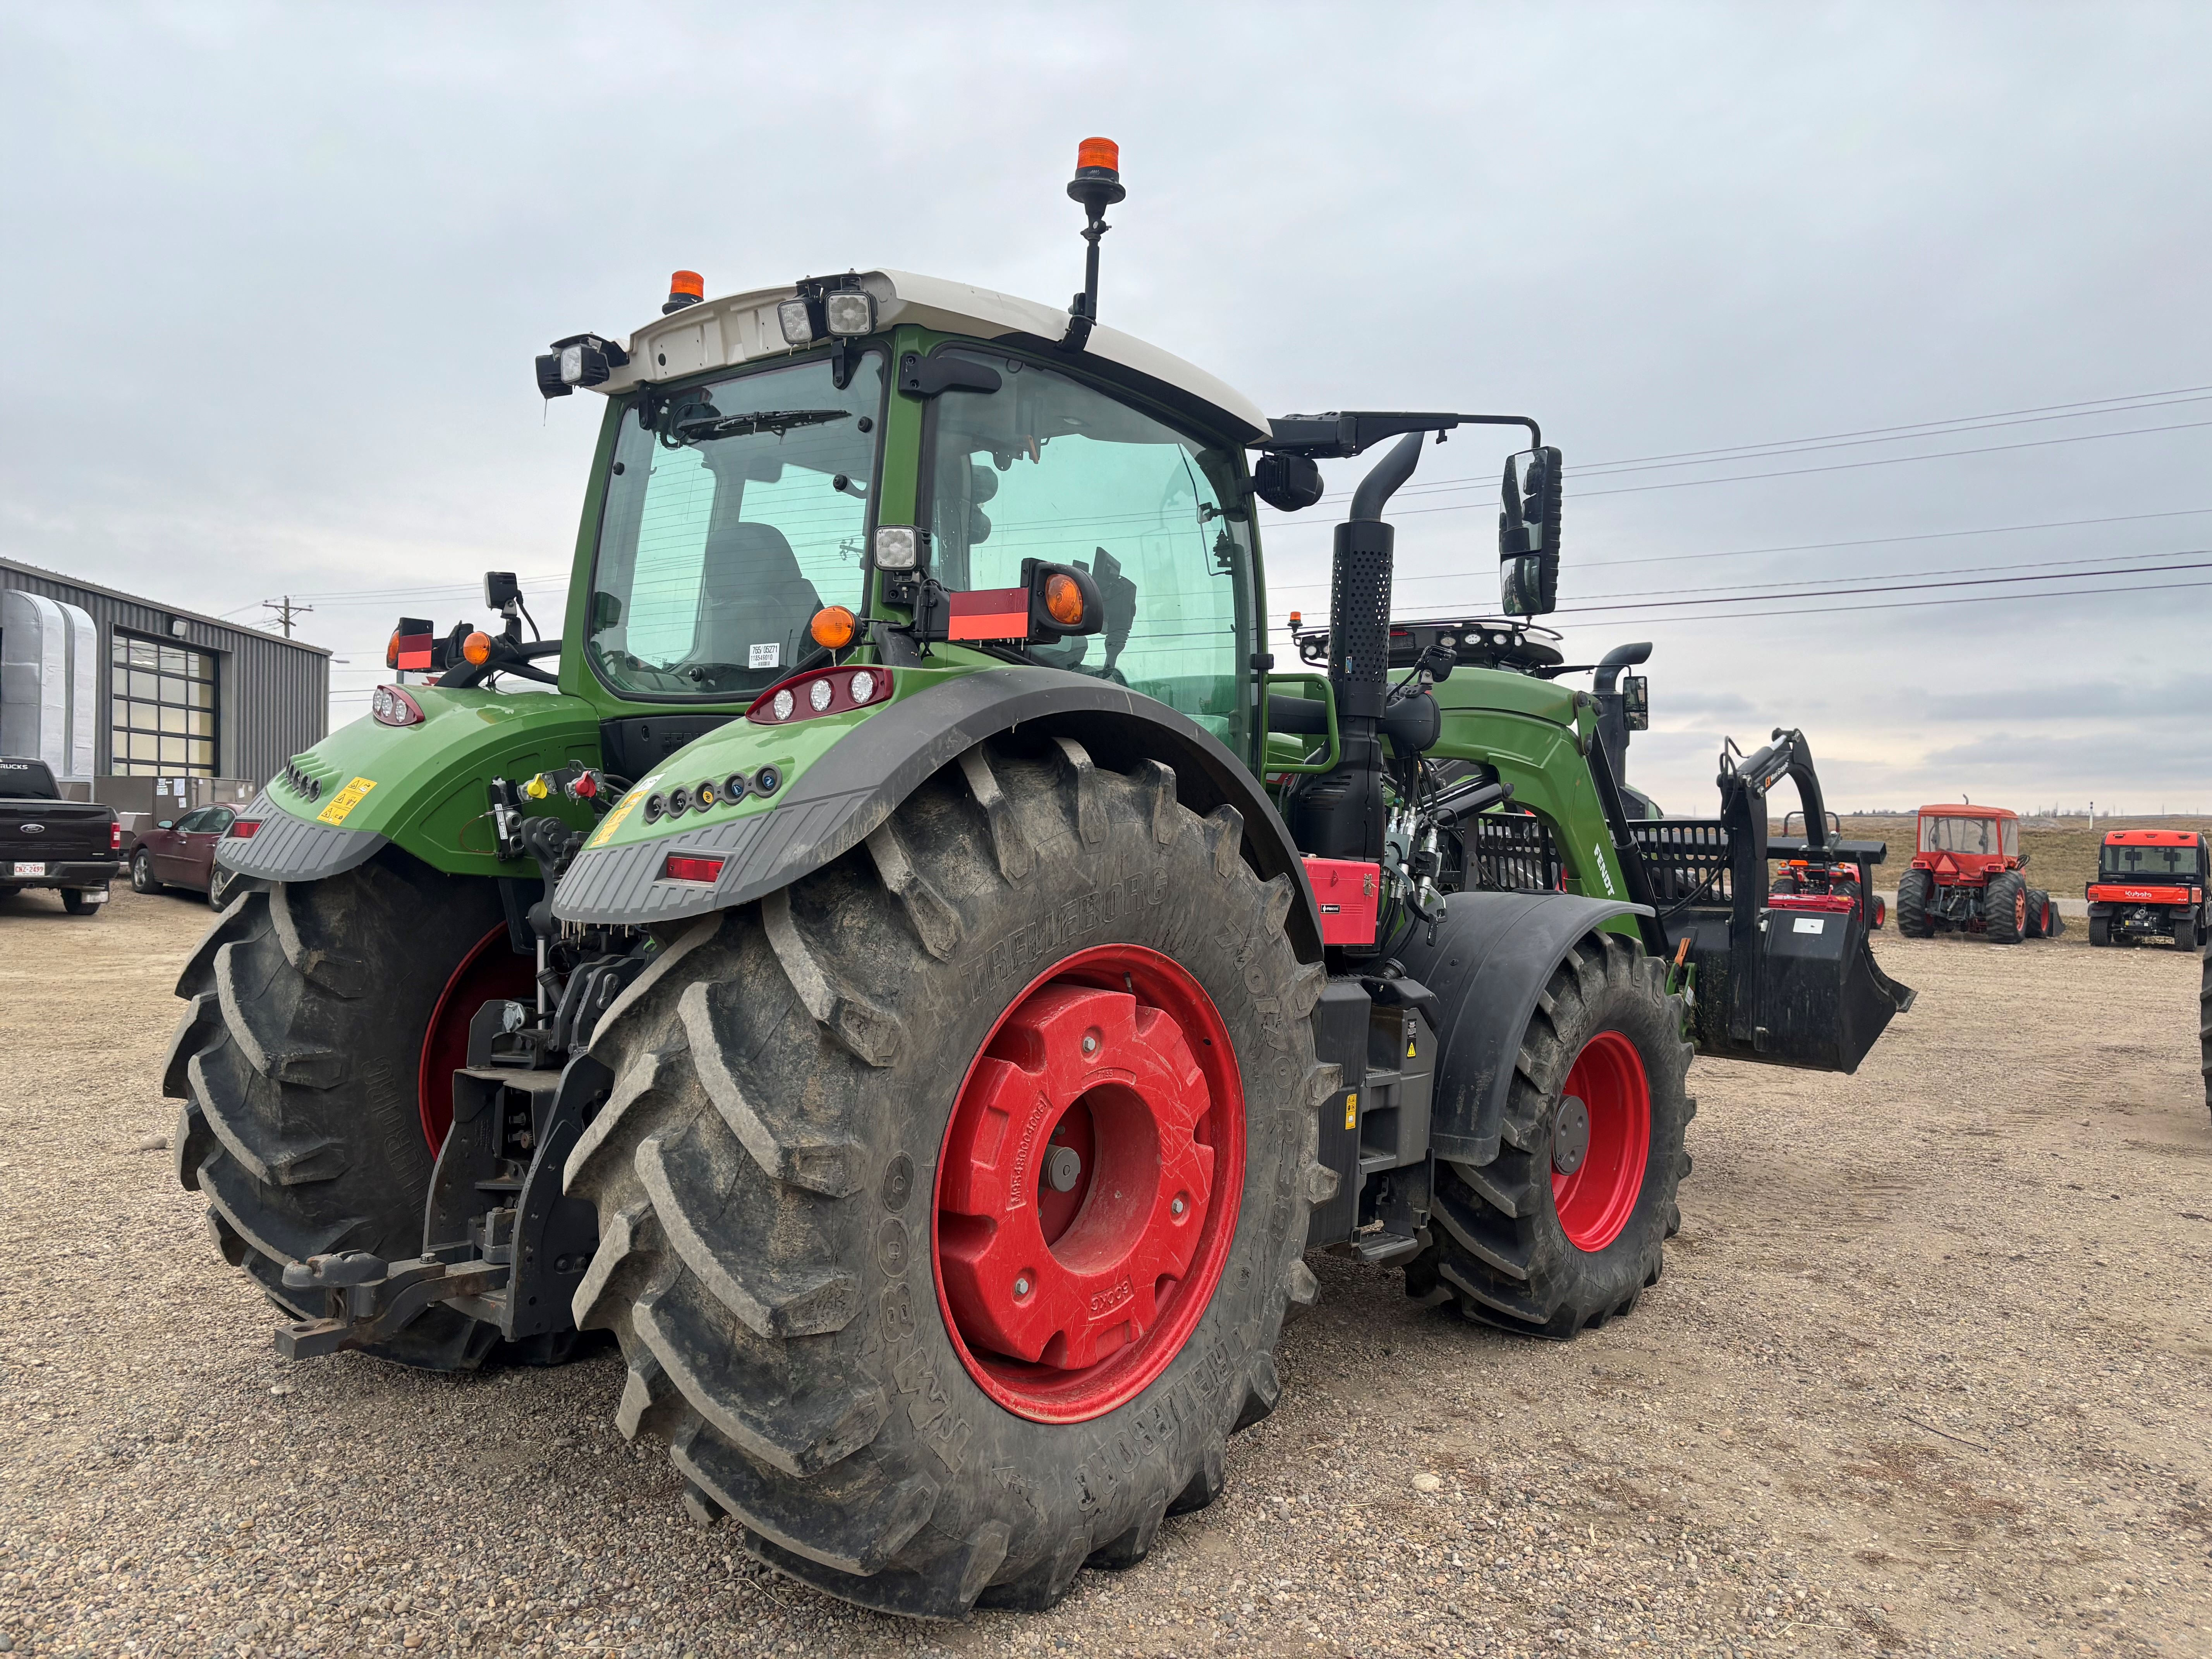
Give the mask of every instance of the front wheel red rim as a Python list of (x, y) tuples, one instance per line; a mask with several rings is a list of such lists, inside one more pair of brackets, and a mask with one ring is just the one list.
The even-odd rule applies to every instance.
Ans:
[(1066, 1423), (1098, 1417), (1137, 1396), (1165, 1370), (1194, 1331), (1218, 1282), (1234, 1238), (1243, 1179), (1245, 1124), (1241, 1079), (1229, 1033), (1209, 995), (1179, 963), (1145, 947), (1115, 945), (1076, 953), (1030, 984), (993, 1026), (962, 1082), (945, 1136), (937, 1172), (932, 1246), (935, 1283), (948, 1331), (971, 1377), (1003, 1408), (1034, 1421)]
[(1608, 1030), (1593, 1035), (1577, 1056), (1561, 1090), (1560, 1115), (1570, 1115), (1577, 1102), (1587, 1121), (1587, 1141), (1566, 1152), (1555, 1144), (1552, 1184), (1555, 1209), (1570, 1243), (1581, 1251), (1595, 1254), (1613, 1243), (1632, 1217), (1643, 1189), (1650, 1152), (1651, 1103), (1649, 1079), (1639, 1052), (1625, 1033)]

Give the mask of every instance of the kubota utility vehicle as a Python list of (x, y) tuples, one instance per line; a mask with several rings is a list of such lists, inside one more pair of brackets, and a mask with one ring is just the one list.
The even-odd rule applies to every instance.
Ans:
[(2045, 890), (2030, 888), (2023, 873), (2028, 859), (2020, 852), (2018, 814), (2005, 809), (1961, 804), (1936, 804), (1918, 809), (1917, 854), (1898, 884), (1899, 931), (1911, 937), (1932, 937), (1939, 929), (1982, 934), (1994, 943), (2008, 944), (2060, 934), (2064, 926)]
[(2087, 885), (2090, 944), (2100, 946), (2165, 937), (2182, 949), (2192, 951), (2212, 936), (2212, 866), (2208, 866), (2207, 838), (2198, 831), (2131, 830), (2108, 831), (2100, 848), (2097, 878)]
[[(1403, 1266), (1408, 1290), (1510, 1329), (1564, 1338), (1634, 1307), (1677, 1223), (1690, 1050), (1849, 1072), (1910, 995), (1875, 968), (1860, 915), (1769, 912), (1766, 792), (1786, 775), (1824, 823), (1802, 736), (1724, 760), (1717, 818), (1631, 820), (1602, 726), (1626, 729), (1527, 620), (1555, 605), (1561, 459), (1525, 417), (1362, 412), (1271, 418), (1212, 375), (1096, 322), (1102, 211), (1123, 197), (1112, 145), (1086, 141), (1070, 192), (1089, 212), (1086, 287), (1066, 311), (957, 283), (872, 269), (710, 300), (682, 272), (662, 317), (623, 338), (572, 335), (538, 363), (541, 390), (605, 398), (562, 639), (526, 641), (512, 579), (494, 578), (497, 633), (404, 623), (392, 661), (436, 677), (381, 687), (372, 715), (301, 754), (232, 829), (221, 859), (249, 883), (188, 963), (165, 1089), (182, 1099), (177, 1160), (223, 1249), (288, 1313), (278, 1346), (298, 1358), (350, 1347), (425, 1366), (561, 1355), (579, 1330), (612, 1330), (628, 1362), (617, 1425), (666, 1439), (696, 1518), (734, 1517), (752, 1554), (856, 1603), (921, 1616), (1051, 1604), (1084, 1568), (1137, 1562), (1163, 1519), (1218, 1495), (1226, 1437), (1273, 1408), (1285, 1305), (1314, 1298), (1313, 1249)], [(1391, 624), (1392, 498), (1433, 435), (1524, 425), (1533, 447), (1509, 462), (1500, 543), (1506, 618)], [(1255, 501), (1295, 511), (1322, 498), (1317, 460), (1387, 446), (1335, 532), (1332, 613), (1302, 668), (1273, 672)]]

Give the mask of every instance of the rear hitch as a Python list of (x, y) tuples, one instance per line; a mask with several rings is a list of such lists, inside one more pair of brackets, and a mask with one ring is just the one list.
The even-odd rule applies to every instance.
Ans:
[(325, 1299), (325, 1317), (282, 1324), (274, 1335), (279, 1358), (301, 1361), (391, 1340), (430, 1307), (441, 1301), (487, 1297), (506, 1288), (512, 1275), (511, 1265), (477, 1260), (447, 1260), (433, 1255), (391, 1264), (364, 1251), (319, 1255), (286, 1265), (283, 1283), (289, 1291), (322, 1291)]

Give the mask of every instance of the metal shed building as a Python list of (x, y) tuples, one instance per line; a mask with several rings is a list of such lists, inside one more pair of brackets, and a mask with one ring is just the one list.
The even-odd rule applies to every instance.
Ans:
[(11, 733), (45, 732), (49, 745), (58, 740), (71, 775), (94, 775), (235, 778), (262, 784), (327, 732), (330, 651), (0, 557), (0, 711)]

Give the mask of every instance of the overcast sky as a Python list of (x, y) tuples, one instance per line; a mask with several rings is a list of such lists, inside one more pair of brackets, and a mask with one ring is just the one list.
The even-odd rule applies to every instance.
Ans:
[[(656, 316), (671, 268), (702, 270), (712, 295), (856, 265), (927, 270), (1061, 303), (1080, 277), (1079, 213), (1061, 194), (1079, 137), (1116, 137), (1130, 193), (1105, 245), (1103, 317), (1214, 371), (1273, 410), (1408, 407), (1531, 412), (1570, 465), (1560, 626), (1574, 659), (1649, 638), (1654, 731), (1636, 739), (1630, 775), (1674, 812), (1711, 811), (1715, 750), (1803, 726), (1837, 805), (1911, 805), (1923, 799), (2212, 809), (2212, 8), (2197, 5), (873, 8), (27, 6), (0, 9), (0, 290), (11, 325), (0, 367), (0, 554), (241, 619), (281, 592), (311, 596), (302, 633), (339, 651), (334, 719), (356, 717), (394, 613), (468, 615), (477, 572), (514, 568), (551, 604), (566, 575), (598, 408), (589, 397), (540, 405), (529, 359), (560, 334), (626, 331)], [(1399, 505), (1401, 612), (1495, 610), (1495, 478), (1508, 439), (1468, 433), (1430, 453)], [(1327, 507), (1267, 529), (1274, 610), (1326, 611)], [(1842, 435), (1846, 444), (1637, 471), (1588, 465)], [(1893, 591), (1722, 604), (1815, 583)], [(1946, 422), (1965, 429), (1861, 443), (1868, 431)], [(1894, 592), (1897, 582), (2039, 580)]]

